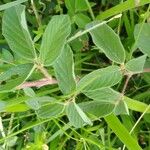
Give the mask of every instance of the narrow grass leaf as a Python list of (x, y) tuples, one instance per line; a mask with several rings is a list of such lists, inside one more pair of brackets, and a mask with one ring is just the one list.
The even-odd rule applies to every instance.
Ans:
[(23, 133), (22, 132), (37, 126), (42, 124), (51, 120), (53, 118), (48, 118), (48, 119), (33, 121), (35, 122), (32, 121), (30, 122), (25, 126), (19, 130), (6, 136), (6, 137), (0, 139), (0, 143), (9, 138), (19, 134), (19, 133)]
[(30, 109), (26, 104), (22, 103), (13, 105), (14, 104), (10, 104), (10, 102), (6, 101), (0, 101), (0, 112), (10, 112), (8, 113), (12, 112), (10, 113), (15, 112), (24, 112)]
[(27, 105), (22, 103), (23, 104), (18, 104), (13, 106), (7, 107), (6, 105), (5, 112), (13, 113), (11, 112), (24, 112), (29, 110), (30, 109)]
[(137, 5), (136, 0), (128, 0), (115, 6), (105, 11), (100, 13), (97, 17), (97, 19), (102, 20), (104, 20), (117, 14), (123, 13), (123, 12), (131, 9), (134, 8), (145, 5), (150, 3), (150, 0), (140, 0), (138, 4)]
[(112, 115), (109, 115), (105, 117), (104, 118), (108, 125), (112, 130), (118, 137), (126, 146), (129, 150), (142, 150), (142, 149), (138, 144), (134, 138), (130, 135), (127, 129), (123, 126), (119, 120), (115, 115), (111, 114)]
[[(133, 110), (134, 111), (140, 112), (144, 112), (145, 110), (148, 106), (148, 105), (142, 102), (132, 99), (128, 97), (124, 97), (124, 101), (125, 101), (129, 109)], [(146, 112), (149, 113), (150, 113), (150, 109)]]

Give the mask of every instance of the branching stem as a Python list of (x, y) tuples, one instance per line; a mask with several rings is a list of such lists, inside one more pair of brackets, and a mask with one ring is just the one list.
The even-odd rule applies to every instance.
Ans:
[[(21, 89), (29, 87), (37, 87), (39, 88), (43, 86), (48, 85), (56, 84), (58, 83), (56, 79), (51, 77), (45, 68), (44, 67), (44, 71), (42, 68), (42, 71), (38, 68), (44, 75), (46, 78), (41, 79), (36, 81), (26, 82), (17, 87), (17, 89)], [(124, 95), (126, 89), (130, 78), (132, 77), (128, 75), (126, 80), (125, 83), (125, 84), (122, 90), (122, 95)], [(150, 72), (150, 68), (145, 68), (147, 69), (144, 69), (143, 73), (148, 72)]]
[(43, 66), (39, 65), (39, 67), (37, 64), (36, 68), (37, 66), (37, 70), (38, 68), (44, 76), (51, 81), (52, 79), (51, 75), (48, 73), (48, 72)]

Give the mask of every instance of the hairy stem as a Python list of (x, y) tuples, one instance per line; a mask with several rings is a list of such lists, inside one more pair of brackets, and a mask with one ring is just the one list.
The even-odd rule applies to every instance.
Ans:
[(43, 79), (35, 81), (27, 82), (24, 83), (17, 87), (17, 89), (21, 89), (29, 87), (35, 87), (39, 88), (43, 86), (54, 84), (58, 83), (57, 82), (57, 80), (55, 79), (49, 80), (51, 79), (44, 78)]
[(39, 65), (39, 67), (37, 64), (36, 68), (37, 66), (37, 70), (38, 68), (42, 74), (48, 79), (49, 79), (51, 82), (52, 78), (51, 76), (48, 72), (43, 66)]
[(127, 87), (129, 81), (132, 75), (133, 74), (128, 74), (124, 85), (121, 93), (122, 93), (123, 96), (125, 93), (125, 91)]
[[(36, 81), (26, 82), (17, 87), (17, 89), (21, 89), (29, 87), (38, 87), (39, 88), (43, 86), (48, 85), (57, 84), (58, 83), (56, 79), (51, 77), (48, 73), (46, 69), (44, 67), (44, 72), (42, 72), (43, 70), (43, 68), (41, 72), (43, 73), (46, 78), (41, 79)], [(126, 80), (125, 83), (125, 84), (122, 90), (122, 95), (124, 95), (126, 89), (130, 78), (131, 78), (131, 74), (130, 76), (128, 75)], [(147, 69), (144, 69), (143, 73), (148, 72), (150, 72), (150, 68), (145, 68)]]

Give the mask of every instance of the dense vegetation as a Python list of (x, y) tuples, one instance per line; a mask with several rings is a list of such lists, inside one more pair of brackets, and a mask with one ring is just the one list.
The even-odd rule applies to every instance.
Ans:
[(112, 0), (23, 0), (1, 0), (0, 5), (0, 67), (0, 149), (5, 150), (73, 150), (115, 150), (119, 149), (123, 150), (127, 149), (132, 150), (150, 150), (150, 47), (150, 0)]

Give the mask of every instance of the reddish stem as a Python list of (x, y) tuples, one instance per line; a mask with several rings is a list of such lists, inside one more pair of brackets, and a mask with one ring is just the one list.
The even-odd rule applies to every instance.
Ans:
[(47, 78), (43, 78), (43, 79), (35, 81), (30, 82), (26, 82), (18, 86), (17, 89), (21, 89), (29, 87), (38, 87), (39, 88), (46, 85), (56, 84), (57, 82), (57, 80), (55, 79), (51, 79), (51, 80)]

